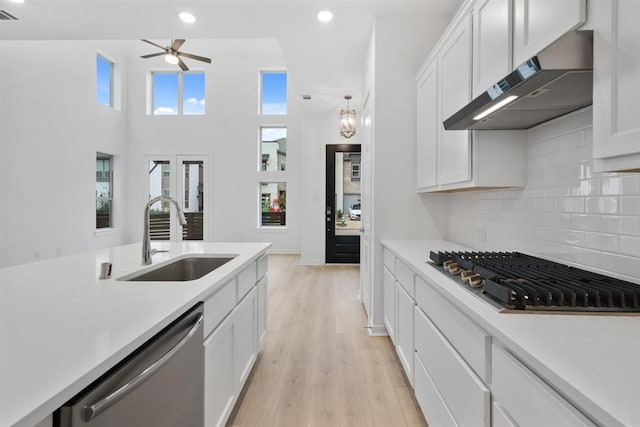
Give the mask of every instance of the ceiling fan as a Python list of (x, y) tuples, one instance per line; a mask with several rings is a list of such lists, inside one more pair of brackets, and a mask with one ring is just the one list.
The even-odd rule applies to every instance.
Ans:
[(176, 39), (172, 40), (171, 45), (166, 47), (160, 45), (145, 39), (140, 40), (163, 50), (162, 52), (144, 55), (140, 57), (145, 59), (165, 55), (165, 61), (171, 64), (178, 64), (183, 71), (189, 71), (188, 67), (184, 62), (181, 57), (188, 58), (208, 63), (211, 63), (211, 59), (204, 57), (184, 52), (179, 51), (180, 47), (184, 44), (185, 40), (183, 39)]

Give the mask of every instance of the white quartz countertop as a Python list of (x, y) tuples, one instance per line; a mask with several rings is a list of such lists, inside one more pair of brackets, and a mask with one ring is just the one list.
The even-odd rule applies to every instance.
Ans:
[[(269, 243), (253, 243), (153, 242), (153, 247), (169, 251), (153, 255), (153, 265), (190, 253), (227, 254), (238, 255), (234, 259), (198, 280), (186, 282), (124, 282), (115, 279), (146, 267), (141, 266), (141, 243), (0, 269), (0, 426), (33, 426), (68, 400), (199, 301), (203, 301), (219, 287), (267, 250)], [(102, 262), (113, 262), (112, 278), (103, 280), (97, 279)]]
[(533, 314), (501, 313), (493, 306), (473, 295), (448, 277), (427, 264), (431, 250), (470, 250), (464, 247), (443, 240), (389, 240), (382, 243), (390, 252), (410, 263), (414, 270), (430, 283), (443, 295), (510, 350), (533, 371), (546, 380), (563, 396), (600, 425), (611, 427), (616, 426), (640, 426), (640, 316)]

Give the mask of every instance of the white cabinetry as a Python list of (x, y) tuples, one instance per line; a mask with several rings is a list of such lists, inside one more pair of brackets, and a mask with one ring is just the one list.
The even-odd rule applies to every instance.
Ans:
[(384, 324), (388, 334), (394, 344), (396, 343), (395, 326), (396, 301), (395, 278), (388, 269), (389, 268), (383, 267), (383, 310)]
[(594, 91), (593, 114), (593, 144), (594, 168), (598, 171), (640, 171), (640, 121), (638, 120), (637, 103), (640, 98), (640, 28), (637, 21), (640, 11), (640, 2), (627, 0), (600, 0), (592, 3), (591, 19), (594, 30)]
[(492, 358), (493, 362), (492, 379), (492, 390), (494, 397), (515, 422), (521, 427), (551, 425), (570, 427), (574, 426), (589, 427), (596, 427), (593, 424), (538, 377), (505, 350), (493, 345)]
[(437, 146), (442, 125), (438, 108), (439, 102), (437, 58), (426, 63), (417, 78), (417, 186), (418, 190), (437, 186), (437, 173), (438, 169), (437, 152)]
[(401, 284), (397, 281), (396, 288), (396, 308), (397, 320), (395, 333), (396, 337), (395, 343), (398, 357), (403, 367), (410, 384), (413, 386), (414, 382), (414, 324), (413, 313), (415, 305), (414, 301)]
[(514, 17), (513, 50), (514, 65), (518, 66), (569, 31), (575, 29), (584, 23), (586, 19), (586, 0), (514, 0)]
[[(266, 297), (267, 283), (266, 268), (259, 259), (257, 264), (253, 262), (234, 278), (221, 287), (205, 301), (205, 391), (205, 426), (223, 426), (229, 417), (256, 360), (259, 349), (259, 340), (263, 339), (266, 333)], [(261, 280), (256, 284), (257, 275), (262, 275)]]
[[(472, 75), (479, 80), (478, 85), (488, 82), (480, 92), (505, 75), (511, 62), (508, 48), (510, 44), (508, 34), (502, 34), (504, 27), (509, 28), (509, 0), (487, 0), (479, 2), (473, 12), (468, 5), (463, 7), (454, 21), (417, 74), (417, 131), (416, 148), (417, 170), (417, 192), (455, 191), (473, 189), (516, 187), (524, 186), (526, 181), (526, 136), (524, 131), (446, 131), (443, 126), (443, 121), (470, 101), (472, 90)], [(472, 43), (476, 44), (476, 60), (481, 65), (489, 62), (492, 67), (485, 72), (472, 65)], [(477, 40), (472, 38), (472, 15), (480, 27), (474, 34)], [(499, 44), (496, 50), (492, 50), (494, 41)], [(499, 13), (493, 18), (492, 13)]]
[(472, 9), (473, 24), (473, 98), (477, 97), (487, 89), (512, 71), (512, 0), (477, 0)]
[[(471, 93), (471, 17), (467, 14), (455, 24), (442, 41), (442, 45), (438, 50), (439, 72), (440, 103), (443, 121), (469, 102)], [(471, 133), (467, 131), (443, 131), (441, 136), (438, 140), (438, 168), (437, 173), (439, 185), (468, 181), (471, 177)]]

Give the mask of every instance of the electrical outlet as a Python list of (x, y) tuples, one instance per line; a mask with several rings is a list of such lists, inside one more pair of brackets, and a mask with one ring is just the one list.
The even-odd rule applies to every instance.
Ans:
[(34, 258), (39, 258), (40, 254), (38, 250), (34, 250)]
[(484, 229), (476, 229), (476, 237), (477, 241), (482, 242), (486, 242), (486, 230)]
[(63, 251), (61, 250), (63, 249), (58, 247), (56, 251), (57, 256), (61, 256)]

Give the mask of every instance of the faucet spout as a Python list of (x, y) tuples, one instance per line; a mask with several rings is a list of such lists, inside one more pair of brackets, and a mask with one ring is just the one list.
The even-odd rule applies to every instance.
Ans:
[(175, 206), (178, 214), (178, 218), (182, 226), (188, 225), (185, 217), (184, 212), (177, 201), (171, 197), (161, 196), (157, 196), (157, 197), (150, 199), (145, 208), (144, 215), (144, 229), (142, 245), (142, 261), (143, 265), (150, 265), (152, 262), (152, 257), (150, 235), (150, 207), (158, 201), (170, 202)]

